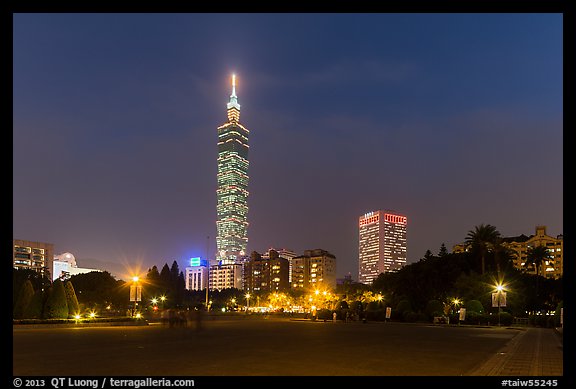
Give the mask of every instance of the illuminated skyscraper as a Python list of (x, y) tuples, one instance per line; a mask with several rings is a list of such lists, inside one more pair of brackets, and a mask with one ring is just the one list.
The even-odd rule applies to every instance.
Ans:
[(371, 284), (378, 276), (381, 273), (398, 270), (406, 264), (407, 252), (406, 234), (407, 226), (407, 217), (392, 211), (373, 211), (360, 216), (359, 221), (359, 282), (366, 284)]
[(248, 223), (247, 218), (248, 209), (247, 200), (249, 193), (247, 189), (248, 183), (248, 152), (249, 148), (248, 143), (249, 130), (239, 123), (240, 113), (240, 106), (237, 101), (236, 90), (236, 77), (232, 74), (232, 90), (227, 107), (228, 121), (217, 129), (218, 133), (218, 153), (217, 192), (217, 259), (223, 264), (230, 264), (245, 255), (248, 241), (247, 234)]

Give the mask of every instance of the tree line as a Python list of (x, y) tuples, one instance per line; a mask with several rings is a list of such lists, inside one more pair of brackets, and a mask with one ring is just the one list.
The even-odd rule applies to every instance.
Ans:
[[(450, 302), (460, 300), (473, 319), (490, 321), (489, 313), (493, 311), (491, 297), (497, 282), (506, 284), (507, 302), (504, 312), (514, 317), (523, 317), (540, 312), (556, 311), (562, 303), (562, 279), (556, 280), (543, 277), (539, 272), (540, 265), (547, 259), (549, 254), (544, 246), (531, 247), (528, 251), (526, 267), (535, 269), (537, 274), (530, 274), (513, 266), (514, 253), (506, 248), (498, 231), (495, 226), (482, 224), (467, 232), (465, 242), (470, 250), (450, 254), (443, 243), (435, 256), (429, 249), (419, 261), (405, 266), (396, 272), (383, 273), (370, 285), (356, 284), (340, 286), (337, 291), (340, 301), (332, 310), (361, 312), (372, 318), (383, 318), (386, 307), (391, 307), (393, 319), (411, 321), (424, 320), (440, 314), (455, 314), (457, 306)], [(132, 281), (116, 280), (109, 272), (97, 272), (75, 275), (68, 280), (51, 282), (31, 270), (14, 270), (13, 289), (13, 304), (14, 318), (32, 317), (49, 318), (94, 310), (124, 315), (129, 307), (129, 290)], [(153, 265), (142, 280), (142, 305), (149, 305), (151, 300), (163, 298), (161, 303), (163, 308), (205, 308), (206, 291), (186, 291), (184, 275), (175, 260), (170, 267), (166, 262), (160, 271)], [(246, 301), (243, 291), (236, 289), (209, 292), (212, 309), (228, 306), (233, 299), (239, 303)], [(286, 291), (296, 299), (303, 291)], [(262, 294), (251, 299), (260, 298), (263, 302), (269, 297)], [(374, 301), (376, 295), (381, 296), (381, 300)]]

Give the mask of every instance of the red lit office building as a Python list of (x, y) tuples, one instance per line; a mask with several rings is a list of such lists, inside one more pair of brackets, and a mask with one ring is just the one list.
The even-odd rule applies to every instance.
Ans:
[(387, 210), (374, 211), (369, 212), (359, 217), (359, 282), (366, 284), (370, 284), (382, 273), (399, 270), (406, 264), (407, 254), (407, 242), (406, 238), (407, 224), (407, 217), (396, 212)]

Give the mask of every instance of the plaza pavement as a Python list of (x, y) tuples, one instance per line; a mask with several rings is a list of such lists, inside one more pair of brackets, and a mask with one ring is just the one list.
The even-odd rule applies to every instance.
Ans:
[(543, 328), (526, 328), (521, 331), (502, 348), (484, 363), (466, 374), (471, 376), (563, 376), (563, 351), (562, 330)]

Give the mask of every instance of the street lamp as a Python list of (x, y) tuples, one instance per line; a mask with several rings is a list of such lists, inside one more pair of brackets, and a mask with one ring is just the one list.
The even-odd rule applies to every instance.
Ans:
[(492, 306), (494, 307), (498, 307), (498, 326), (500, 326), (501, 325), (500, 320), (501, 312), (501, 308), (506, 306), (506, 294), (504, 285), (501, 283), (495, 284), (496, 292), (492, 294)]
[(137, 276), (133, 276), (132, 279), (133, 283), (130, 286), (130, 301), (134, 303), (133, 308), (132, 316), (134, 316), (138, 302), (141, 301), (141, 292), (142, 288), (139, 282), (139, 277)]
[(248, 312), (249, 306), (249, 300), (251, 296), (250, 297), (250, 293), (246, 293), (248, 294), (245, 294), (246, 300), (247, 298), (247, 303), (246, 312)]
[(457, 313), (458, 312), (457, 309), (459, 305), (461, 305), (462, 302), (457, 298), (454, 298), (452, 301), (452, 302), (454, 306), (454, 313)]

